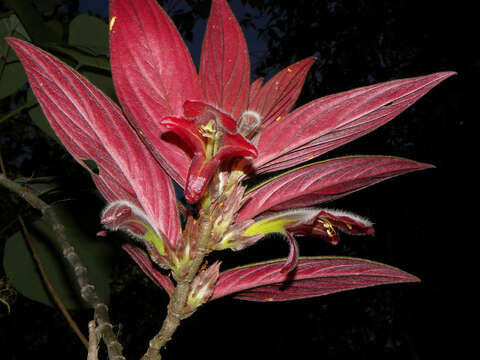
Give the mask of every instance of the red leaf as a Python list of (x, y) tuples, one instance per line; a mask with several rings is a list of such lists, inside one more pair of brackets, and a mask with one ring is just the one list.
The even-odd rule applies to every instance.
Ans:
[(261, 88), (253, 98), (249, 105), (249, 110), (253, 110), (259, 113), (262, 118), (264, 128), (277, 119), (279, 121), (291, 110), (299, 96), (309, 69), (315, 60), (312, 56), (303, 60), (289, 66), (278, 73)]
[(167, 172), (183, 187), (185, 183), (190, 160), (182, 150), (172, 144), (162, 141), (158, 123), (164, 116), (183, 116), (183, 105), (186, 100), (202, 100), (203, 98), (195, 68), (187, 48), (174, 25), (155, 0), (112, 0), (110, 8), (110, 26), (111, 66), (116, 91), (121, 104), (128, 118), (141, 134), (144, 141)]
[(9, 39), (9, 43), (17, 53), (25, 68), (30, 84), (35, 95), (52, 127), (67, 149), (81, 165), (88, 169), (83, 160), (92, 159), (99, 168), (99, 175), (92, 174), (99, 189), (108, 201), (119, 200), (127, 200), (142, 208), (153, 224), (175, 244), (180, 234), (180, 225), (176, 208), (175, 194), (170, 180), (142, 143), (118, 107), (99, 90), (79, 74), (54, 57), (30, 44), (16, 39)]
[(201, 83), (207, 102), (215, 106), (236, 119), (247, 109), (249, 95), (250, 65), (248, 51), (244, 36), (238, 23), (225, 0), (213, 0), (209, 19), (202, 47), (199, 75)]
[(415, 78), (403, 79), (360, 88), (318, 99), (299, 108), (281, 120), (273, 122), (270, 126), (262, 130), (257, 146), (260, 156), (253, 162), (257, 173), (279, 170), (304, 162), (368, 133), (389, 121), (415, 102), (432, 88), (445, 79), (453, 75), (453, 72), (443, 72)]
[(395, 176), (418, 170), (432, 167), (433, 166), (401, 158), (382, 156), (353, 156), (333, 159), (308, 165), (295, 169), (273, 178), (254, 188), (247, 195), (248, 202), (241, 209), (236, 221), (240, 222), (254, 217), (267, 210), (281, 210), (309, 206), (333, 200)]
[(418, 278), (399, 269), (386, 265), (363, 259), (340, 257), (300, 257), (297, 266), (292, 272), (286, 274), (281, 272), (286, 259), (280, 259), (236, 268), (221, 273), (211, 300), (235, 293), (235, 298), (252, 301), (283, 301), (314, 297), (353, 289), (386, 284), (409, 282), (419, 282)]
[(171, 296), (174, 291), (174, 285), (168, 276), (164, 275), (161, 271), (157, 269), (150, 259), (148, 255), (137, 247), (128, 243), (123, 243), (122, 247), (131, 257), (141, 269), (158, 287), (162, 288)]
[(250, 86), (249, 101), (249, 108), (250, 110), (250, 105), (258, 94), (262, 87), (263, 82), (264, 78), (263, 77), (259, 77), (261, 78), (257, 78)]

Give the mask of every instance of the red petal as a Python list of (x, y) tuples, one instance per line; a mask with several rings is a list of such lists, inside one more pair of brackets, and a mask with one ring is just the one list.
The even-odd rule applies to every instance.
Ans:
[(394, 118), (440, 82), (454, 74), (453, 72), (443, 72), (420, 77), (399, 80), (373, 85), (321, 98), (303, 106), (279, 121), (274, 122), (261, 133), (257, 147), (260, 155), (254, 163), (257, 173), (278, 170), (290, 167), (318, 156), (341, 145), (351, 141), (370, 132)]
[(173, 295), (174, 290), (174, 286), (170, 278), (162, 274), (155, 266), (151, 261), (147, 254), (146, 254), (141, 250), (137, 247), (127, 243), (123, 243), (122, 247), (131, 257), (137, 264), (146, 275), (159, 287), (164, 289), (170, 296)]
[(302, 89), (308, 71), (316, 58), (310, 57), (289, 66), (281, 71), (265, 84), (249, 104), (249, 109), (256, 111), (260, 114), (263, 120), (264, 127), (276, 120), (280, 121), (291, 109), (294, 105), (298, 98)]
[(333, 200), (395, 176), (418, 170), (429, 168), (433, 166), (405, 159), (385, 156), (354, 156), (334, 159), (308, 165), (290, 171), (269, 180), (249, 191), (247, 195), (248, 203), (241, 209), (236, 221), (240, 222), (254, 217), (267, 210), (278, 210), (309, 206)]
[(191, 152), (198, 155), (202, 153), (205, 157), (205, 144), (203, 136), (199, 133), (197, 125), (192, 121), (181, 118), (170, 117), (166, 117), (161, 121), (159, 125), (160, 129), (164, 132), (172, 132), (180, 137), (182, 141), (182, 145), (186, 145)]
[(52, 56), (30, 44), (16, 39), (9, 39), (9, 43), (16, 51), (25, 68), (33, 91), (52, 127), (67, 149), (81, 165), (86, 166), (83, 160), (92, 159), (100, 169), (99, 175), (92, 175), (99, 189), (109, 201), (120, 199), (130, 201), (142, 208), (152, 222), (160, 231), (168, 236), (173, 245), (180, 236), (180, 224), (177, 213), (175, 195), (171, 181), (145, 147), (115, 104), (79, 74)]
[(186, 200), (190, 203), (195, 203), (199, 200), (203, 193), (206, 187), (210, 181), (220, 163), (219, 159), (215, 158), (205, 162), (205, 157), (201, 155), (197, 155), (193, 157), (189, 171), (186, 188), (185, 189), (185, 196)]
[(222, 142), (219, 153), (215, 157), (222, 161), (230, 158), (239, 156), (250, 157), (254, 158), (258, 155), (256, 147), (241, 135), (239, 134), (227, 134), (229, 133), (223, 135)]
[(188, 158), (177, 146), (161, 141), (161, 134), (158, 130), (158, 122), (165, 116), (183, 116), (183, 105), (186, 99), (199, 100), (203, 98), (195, 68), (188, 51), (176, 28), (155, 0), (112, 0), (110, 7), (111, 28), (110, 35), (112, 73), (117, 94), (123, 109), (134, 126), (143, 131), (143, 139), (165, 169), (180, 185), (184, 186), (188, 168)]
[(222, 161), (235, 157), (245, 156), (256, 157), (257, 155), (256, 148), (240, 134), (234, 134), (224, 133), (220, 150), (213, 159), (205, 161), (205, 152), (199, 153), (193, 157), (189, 171), (187, 183), (185, 191), (185, 196), (188, 202), (193, 203), (197, 202), (200, 198), (215, 172)]
[(252, 301), (283, 301), (314, 297), (353, 289), (386, 284), (409, 282), (419, 282), (418, 278), (394, 267), (362, 259), (338, 257), (306, 257), (300, 259), (294, 271), (287, 273), (281, 272), (285, 259), (281, 259), (262, 263), (249, 265), (229, 270), (221, 273), (211, 300), (235, 293), (235, 298)]
[(250, 69), (250, 64), (247, 46), (243, 33), (238, 23), (225, 0), (213, 0), (205, 37), (203, 42), (199, 74), (201, 85), (204, 90), (207, 101), (236, 119), (247, 109), (249, 93)]
[(211, 106), (202, 102), (196, 101), (186, 101), (184, 105), (184, 113), (185, 117), (195, 119), (197, 120), (196, 123), (206, 124), (210, 120), (213, 118), (219, 122), (224, 128), (230, 132), (236, 132), (236, 121), (226, 114)]

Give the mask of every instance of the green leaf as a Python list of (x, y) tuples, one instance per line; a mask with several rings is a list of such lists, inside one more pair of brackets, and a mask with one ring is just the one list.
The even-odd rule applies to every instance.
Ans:
[(61, 45), (50, 43), (43, 46), (45, 50), (58, 54), (62, 56), (66, 56), (74, 60), (77, 64), (76, 69), (84, 67), (90, 67), (110, 71), (110, 65), (107, 58), (103, 55), (99, 55), (94, 51), (90, 49), (86, 48), (82, 48), (69, 45)]
[[(73, 245), (83, 264), (87, 267), (89, 279), (95, 286), (97, 293), (103, 302), (108, 303), (110, 291), (109, 286), (111, 270), (118, 255), (116, 245), (110, 240), (99, 238), (95, 235), (99, 228), (98, 221), (99, 208), (98, 204), (82, 204), (78, 202), (69, 202), (71, 203), (54, 206), (57, 215), (62, 224), (64, 224), (68, 241)], [(81, 298), (77, 282), (70, 265), (63, 256), (61, 251), (56, 244), (55, 236), (50, 225), (41, 219), (27, 226), (37, 248), (41, 261), (52, 284), (67, 308), (74, 309), (88, 306)], [(18, 232), (7, 240), (5, 248), (4, 267), (7, 276), (15, 289), (30, 299), (52, 306), (54, 306), (40, 276), (22, 233)], [(87, 212), (85, 206), (89, 206)]]
[(34, 97), (33, 99), (31, 99), (24, 104), (11, 111), (0, 118), (0, 123), (4, 122), (5, 121), (25, 110), (27, 110), (34, 106), (38, 103)]
[(85, 51), (91, 52), (92, 54), (108, 56), (109, 54), (109, 32), (107, 23), (96, 17), (84, 14), (80, 14), (71, 21), (69, 28), (69, 37), (68, 42), (69, 44)]
[(13, 14), (0, 20), (0, 99), (8, 96), (14, 93), (23, 85), (27, 82), (27, 78), (22, 66), (13, 50), (9, 46), (5, 39), (7, 37), (14, 37), (25, 40), (29, 40), (28, 35), (16, 15)]
[(54, 12), (56, 7), (60, 5), (60, 1), (58, 0), (33, 0), (34, 5), (37, 9), (40, 12), (46, 16), (52, 16)]
[(109, 50), (108, 27), (105, 22), (93, 16), (82, 14), (73, 19), (69, 27), (69, 35), (68, 44), (64, 45), (56, 44), (52, 43), (44, 44), (44, 48), (62, 56), (66, 56), (72, 59), (77, 63), (76, 70), (86, 67), (95, 68), (103, 70), (110, 71), (110, 65), (108, 61)]
[(27, 32), (35, 43), (56, 42), (61, 42), (62, 34), (53, 30), (52, 28), (45, 23), (40, 13), (33, 5), (31, 1), (20, 0), (7, 0), (7, 4), (14, 10)]

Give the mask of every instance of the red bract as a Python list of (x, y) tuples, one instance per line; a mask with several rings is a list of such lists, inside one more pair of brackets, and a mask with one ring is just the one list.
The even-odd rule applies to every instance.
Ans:
[[(250, 65), (246, 43), (240, 27), (225, 0), (213, 0), (204, 40), (198, 74), (176, 27), (154, 0), (112, 0), (110, 10), (110, 40), (112, 73), (116, 91), (124, 113), (82, 76), (55, 58), (30, 44), (14, 39), (8, 39), (25, 67), (32, 88), (52, 127), (74, 158), (86, 168), (84, 160), (94, 160), (99, 169), (99, 174), (91, 173), (96, 185), (108, 202), (101, 221), (109, 229), (126, 231), (143, 244), (150, 256), (131, 244), (124, 247), (150, 278), (172, 295), (174, 284), (157, 266), (173, 271), (175, 278), (182, 277), (200, 249), (205, 252), (225, 249), (240, 250), (253, 244), (268, 234), (277, 233), (288, 239), (291, 251), (286, 259), (250, 265), (220, 273), (218, 262), (198, 274), (189, 296), (189, 311), (207, 300), (233, 293), (239, 298), (256, 301), (297, 299), (360, 287), (396, 282), (417, 281), (415, 277), (388, 266), (360, 259), (342, 258), (300, 258), (296, 237), (320, 238), (334, 244), (338, 242), (340, 232), (356, 235), (374, 235), (371, 221), (345, 211), (313, 207), (398, 175), (431, 167), (411, 160), (385, 156), (353, 156), (321, 161), (289, 170), (247, 190), (241, 180), (263, 173), (291, 168), (370, 132), (392, 119), (454, 72), (445, 72), (373, 85), (321, 98), (292, 111), (314, 58), (307, 58), (287, 67), (263, 85), (263, 78), (250, 83)], [(195, 210), (180, 209), (187, 218), (185, 229), (181, 229), (171, 178), (184, 189), (186, 199)]]

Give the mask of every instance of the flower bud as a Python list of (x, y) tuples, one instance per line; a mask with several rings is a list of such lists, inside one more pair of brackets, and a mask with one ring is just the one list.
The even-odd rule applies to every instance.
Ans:
[(207, 302), (212, 295), (217, 281), (219, 276), (220, 261), (217, 261), (205, 270), (200, 270), (200, 272), (192, 282), (190, 292), (187, 301), (187, 310), (192, 311), (199, 306)]
[(240, 117), (237, 128), (238, 133), (242, 134), (245, 138), (252, 138), (261, 125), (261, 116), (257, 112), (250, 110), (246, 110)]

